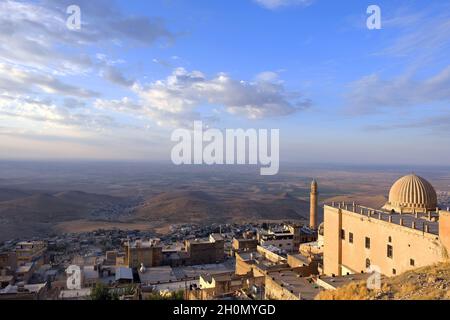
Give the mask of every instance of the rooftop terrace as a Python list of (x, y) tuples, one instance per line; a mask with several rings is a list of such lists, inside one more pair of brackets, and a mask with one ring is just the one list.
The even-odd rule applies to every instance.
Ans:
[(286, 270), (284, 271), (272, 272), (267, 275), (280, 286), (284, 288), (302, 300), (314, 300), (315, 296), (322, 290), (320, 286), (314, 283), (314, 281), (310, 278), (306, 278), (302, 277), (295, 272), (290, 270)]
[(353, 203), (337, 202), (333, 202), (325, 206), (327, 206), (344, 210), (368, 217), (372, 219), (376, 219), (390, 223), (417, 230), (434, 235), (439, 235), (439, 226), (438, 222), (439, 214), (438, 212), (434, 212), (410, 214), (392, 213), (392, 212), (380, 209), (376, 209), (370, 208)]

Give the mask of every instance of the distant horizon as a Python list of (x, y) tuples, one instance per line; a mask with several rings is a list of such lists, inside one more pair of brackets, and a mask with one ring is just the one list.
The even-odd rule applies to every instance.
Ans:
[[(0, 159), (0, 164), (3, 163), (28, 163), (32, 164), (34, 163), (49, 164), (53, 163), (58, 164), (100, 164), (108, 164), (131, 165), (135, 164), (142, 165), (161, 165), (178, 169), (219, 169), (221, 168), (225, 170), (234, 169), (258, 169), (258, 165), (204, 165), (174, 165), (171, 161), (157, 160), (129, 159), (57, 159), (9, 159)], [(339, 167), (349, 169), (349, 168), (378, 169), (384, 168), (409, 170), (405, 168), (428, 169), (450, 169), (450, 165), (428, 164), (416, 164), (376, 163), (363, 163), (357, 162), (353, 163), (349, 162), (314, 162), (316, 163), (306, 162), (282, 161), (280, 163), (280, 168), (287, 167), (291, 168), (296, 167), (326, 168)], [(414, 173), (413, 169), (410, 173)]]

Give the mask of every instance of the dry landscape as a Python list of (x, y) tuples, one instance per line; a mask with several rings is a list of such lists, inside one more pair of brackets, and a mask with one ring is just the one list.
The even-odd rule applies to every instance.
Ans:
[[(102, 228), (152, 230), (163, 232), (172, 224), (183, 223), (224, 223), (250, 221), (287, 220), (303, 221), (309, 215), (309, 191), (311, 179), (315, 178), (319, 181), (320, 202), (343, 201), (353, 201), (377, 208), (385, 202), (390, 185), (401, 175), (413, 171), (408, 168), (386, 168), (331, 166), (283, 166), (279, 175), (272, 177), (261, 177), (255, 168), (226, 169), (222, 168), (176, 167), (170, 165), (135, 163), (67, 163), (0, 162), (0, 240), (22, 237), (31, 237), (46, 234), (90, 231)], [(450, 175), (448, 170), (437, 168), (422, 168), (421, 174), (430, 179), (439, 191), (450, 192)]]

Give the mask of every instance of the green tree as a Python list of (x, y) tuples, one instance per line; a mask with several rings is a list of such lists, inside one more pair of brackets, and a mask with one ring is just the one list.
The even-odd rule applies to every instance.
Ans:
[(90, 296), (92, 300), (116, 300), (117, 298), (117, 296), (110, 293), (110, 290), (103, 284), (99, 283), (95, 285), (91, 292)]

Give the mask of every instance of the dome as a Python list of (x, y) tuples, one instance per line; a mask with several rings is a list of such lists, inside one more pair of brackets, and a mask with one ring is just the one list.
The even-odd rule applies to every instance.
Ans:
[(437, 206), (437, 195), (435, 190), (431, 184), (425, 179), (414, 174), (410, 174), (401, 178), (394, 183), (389, 194), (389, 200), (383, 208), (387, 210), (393, 210), (397, 212), (401, 211), (406, 213), (434, 211)]

